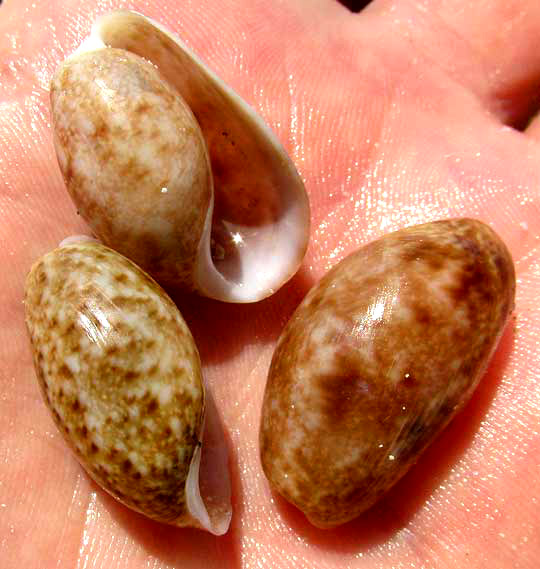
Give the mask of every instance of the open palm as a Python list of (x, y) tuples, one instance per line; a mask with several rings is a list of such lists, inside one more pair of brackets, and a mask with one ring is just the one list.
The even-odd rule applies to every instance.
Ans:
[[(540, 79), (540, 56), (536, 45), (540, 32), (540, 5), (537, 0), (445, 0), (410, 1), (376, 0), (356, 16), (332, 0), (194, 0), (190, 1), (52, 0), (48, 3), (8, 0), (0, 9), (0, 320), (0, 556), (2, 568), (224, 568), (287, 567), (370, 568), (536, 567), (540, 551), (540, 430), (539, 305), (536, 292), (540, 281), (540, 121), (533, 118)], [(224, 424), (230, 453), (234, 514), (230, 532), (220, 539), (196, 530), (180, 530), (152, 522), (118, 504), (91, 482), (70, 454), (40, 398), (23, 321), (23, 280), (32, 262), (67, 235), (87, 231), (65, 191), (52, 146), (47, 84), (56, 65), (80, 43), (97, 15), (114, 8), (133, 8), (155, 19), (185, 39), (206, 62), (262, 114), (281, 139), (304, 178), (312, 206), (312, 239), (301, 273), (273, 297), (254, 305), (228, 305), (189, 296), (177, 300), (200, 348), (206, 376)], [(270, 492), (258, 461), (258, 421), (267, 368), (279, 330), (312, 283), (349, 252), (384, 233), (411, 224), (454, 216), (474, 216), (492, 225), (508, 244), (516, 263), (518, 282), (516, 314), (474, 399), (406, 477), (370, 512), (339, 529), (327, 531), (312, 528), (301, 514)]]

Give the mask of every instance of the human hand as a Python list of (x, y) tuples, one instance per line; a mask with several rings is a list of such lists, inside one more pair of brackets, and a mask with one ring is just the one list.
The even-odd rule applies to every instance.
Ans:
[[(526, 125), (536, 109), (540, 59), (534, 46), (540, 30), (540, 6), (535, 0), (472, 2), (461, 0), (399, 3), (377, 0), (356, 16), (332, 0), (276, 2), (199, 0), (187, 3), (55, 0), (46, 4), (9, 0), (0, 7), (0, 169), (3, 185), (0, 194), (1, 278), (0, 387), (0, 556), (4, 568), (94, 567), (99, 568), (275, 567), (378, 568), (535, 567), (540, 554), (539, 507), (540, 396), (538, 358), (539, 310), (535, 292), (540, 280), (539, 196), (540, 178), (540, 121), (533, 119), (522, 133), (511, 127)], [(312, 239), (302, 272), (273, 297), (255, 305), (226, 305), (195, 297), (177, 299), (200, 348), (205, 373), (228, 434), (233, 488), (233, 522), (227, 535), (219, 538), (194, 530), (181, 530), (151, 522), (119, 505), (90, 481), (69, 452), (41, 400), (34, 375), (21, 305), (24, 278), (32, 262), (68, 235), (87, 231), (67, 196), (53, 152), (47, 84), (56, 66), (82, 41), (98, 13), (121, 7), (133, 8), (157, 20), (184, 39), (224, 79), (261, 113), (283, 142), (305, 180), (312, 207)], [(270, 492), (258, 459), (258, 422), (265, 377), (277, 336), (309, 285), (346, 254), (382, 234), (406, 225), (453, 216), (472, 216), (491, 224), (506, 242), (515, 258), (518, 282), (515, 317), (473, 399), (411, 471), (380, 504), (356, 520), (329, 532), (312, 528), (301, 514)]]

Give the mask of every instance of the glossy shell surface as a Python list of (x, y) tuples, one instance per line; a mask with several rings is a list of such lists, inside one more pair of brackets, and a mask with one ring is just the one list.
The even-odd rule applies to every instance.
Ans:
[(389, 234), (359, 250), (340, 262), (308, 293), (283, 332), (273, 358), (264, 397), (260, 435), (262, 466), (273, 488), (303, 511), (313, 524), (330, 528), (352, 519), (371, 506), (404, 475), (417, 458), (471, 396), (497, 344), (514, 303), (515, 281), (513, 262), (504, 244), (489, 227), (475, 220), (459, 219), (424, 224)]
[(180, 526), (192, 525), (223, 533), (227, 527), (208, 527), (208, 514), (196, 512), (192, 504), (199, 501), (198, 472), (205, 405), (205, 396), (198, 353), (190, 333), (175, 305), (155, 282), (126, 258), (96, 242), (81, 242), (61, 247), (44, 256), (33, 267), (27, 279), (25, 300), (26, 320), (32, 344), (35, 366), (42, 393), (58, 427), (81, 463), (93, 479), (124, 504), (156, 520)]
[(58, 70), (52, 81), (51, 96), (58, 160), (70, 193), (79, 211), (100, 240), (130, 258), (165, 286), (193, 289), (206, 296), (232, 302), (252, 302), (270, 295), (295, 274), (303, 258), (309, 238), (309, 204), (302, 180), (279, 141), (253, 109), (217, 77), (182, 42), (153, 21), (135, 12), (117, 11), (98, 19), (89, 38)]

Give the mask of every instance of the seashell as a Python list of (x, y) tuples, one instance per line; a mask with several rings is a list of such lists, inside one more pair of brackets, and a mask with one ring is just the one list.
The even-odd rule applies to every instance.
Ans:
[(205, 395), (198, 352), (190, 332), (175, 305), (157, 284), (129, 260), (99, 243), (88, 241), (64, 245), (43, 256), (32, 268), (27, 278), (25, 296), (26, 321), (32, 344), (35, 367), (43, 396), (59, 429), (81, 464), (95, 481), (119, 501), (153, 519), (173, 525), (201, 527), (219, 536), (227, 531), (231, 516), (229, 480), (226, 468), (219, 474), (221, 487), (208, 488), (209, 501), (206, 507), (199, 489), (199, 469), (201, 458), (201, 441), (205, 409)]
[(182, 42), (153, 21), (133, 12), (117, 11), (103, 17), (95, 23), (90, 37), (56, 72), (50, 85), (56, 155), (67, 186), (78, 210), (100, 240), (134, 261), (163, 285), (193, 289), (206, 296), (229, 302), (252, 302), (270, 295), (295, 274), (303, 258), (309, 238), (309, 205), (301, 178), (278, 140), (254, 110), (209, 70)]
[(271, 363), (263, 404), (260, 433), (260, 450), (263, 469), (273, 489), (304, 512), (312, 524), (323, 528), (334, 527), (354, 518), (371, 506), (400, 479), (469, 398), (478, 383), (497, 344), (514, 303), (515, 281), (513, 262), (505, 245), (489, 227), (476, 220), (458, 219), (429, 223), (391, 233), (351, 254), (330, 271), (306, 296), (282, 333)]

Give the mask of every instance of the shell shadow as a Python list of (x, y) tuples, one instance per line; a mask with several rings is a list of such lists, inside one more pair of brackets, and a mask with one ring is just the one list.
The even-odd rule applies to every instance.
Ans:
[[(175, 527), (154, 521), (128, 508), (100, 489), (99, 496), (111, 516), (144, 551), (147, 555), (159, 560), (161, 564), (179, 569), (184, 567), (195, 559), (202, 559), (209, 563), (213, 560), (218, 564), (233, 568), (241, 567), (239, 528), (238, 521), (242, 511), (243, 498), (237, 457), (234, 451), (230, 436), (221, 421), (219, 421), (228, 455), (233, 512), (230, 528), (226, 534), (218, 537), (197, 529)], [(99, 489), (98, 485), (92, 481), (94, 488)]]
[(265, 344), (276, 341), (282, 329), (299, 303), (314, 284), (314, 280), (303, 265), (298, 273), (278, 291), (270, 297), (255, 303), (245, 304), (231, 304), (168, 290), (171, 297), (179, 308), (193, 335), (204, 364), (212, 364), (226, 361), (249, 345), (256, 344)]
[(512, 319), (507, 327), (486, 373), (470, 400), (409, 471), (379, 502), (359, 517), (335, 529), (323, 530), (312, 526), (302, 512), (290, 504), (273, 491), (273, 496), (279, 513), (290, 527), (312, 545), (321, 549), (346, 554), (355, 554), (367, 552), (378, 545), (386, 542), (401, 529), (405, 528), (412, 518), (425, 504), (436, 489), (447, 480), (453, 467), (460, 459), (469, 447), (491, 405), (511, 353), (514, 341), (514, 323)]

